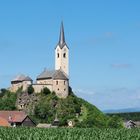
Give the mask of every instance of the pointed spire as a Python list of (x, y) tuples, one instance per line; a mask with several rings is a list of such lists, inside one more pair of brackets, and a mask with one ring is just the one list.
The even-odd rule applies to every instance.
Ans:
[(61, 27), (60, 31), (59, 44), (62, 49), (65, 44), (65, 40), (64, 29), (63, 22), (61, 22)]

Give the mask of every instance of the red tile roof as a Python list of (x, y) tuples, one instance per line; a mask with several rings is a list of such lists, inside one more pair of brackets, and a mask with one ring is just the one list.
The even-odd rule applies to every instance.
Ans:
[(0, 126), (5, 126), (9, 127), (10, 125), (10, 123), (5, 119), (0, 117)]
[(24, 113), (26, 112), (20, 111), (0, 111), (0, 118), (6, 119), (8, 122), (21, 122), (28, 116)]

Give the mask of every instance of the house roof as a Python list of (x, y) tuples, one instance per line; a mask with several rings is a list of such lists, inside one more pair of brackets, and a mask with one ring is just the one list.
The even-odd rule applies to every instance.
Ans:
[(54, 80), (59, 79), (64, 80), (68, 80), (68, 78), (64, 72), (60, 70), (56, 70), (53, 76), (53, 78)]
[(12, 81), (12, 82), (17, 81), (24, 81), (22, 80), (26, 78), (26, 76), (22, 74), (21, 75), (17, 75)]
[(24, 81), (34, 81), (28, 76), (26, 77), (24, 77), (26, 78), (22, 80)]
[(61, 70), (52, 70), (50, 71), (46, 70), (42, 72), (37, 78), (37, 80), (46, 79), (54, 79), (54, 80), (58, 79), (59, 81), (59, 79), (62, 80), (68, 80), (68, 78), (65, 73)]
[(54, 70), (45, 70), (36, 78), (39, 79), (52, 79), (53, 76), (55, 72)]
[(1, 117), (0, 118), (0, 126), (10, 126), (10, 123), (5, 119)]
[(129, 124), (131, 124), (136, 125), (134, 121), (130, 120), (126, 123)]
[(27, 81), (32, 81), (32, 79), (28, 76), (23, 75), (25, 74), (19, 74), (21, 75), (17, 75), (11, 82), (15, 82), (20, 81), (18, 82)]
[(6, 119), (8, 122), (21, 122), (28, 116), (24, 113), (26, 112), (20, 111), (0, 111), (0, 118)]
[(51, 126), (51, 124), (47, 124), (43, 123), (45, 124), (39, 123), (37, 126), (37, 127), (42, 128), (50, 128)]

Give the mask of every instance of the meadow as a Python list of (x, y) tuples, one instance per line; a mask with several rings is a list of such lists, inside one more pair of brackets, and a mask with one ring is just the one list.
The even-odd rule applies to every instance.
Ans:
[(1, 126), (0, 131), (0, 140), (140, 140), (140, 129), (106, 129), (88, 128), (53, 128), (49, 129), (37, 128), (2, 128)]

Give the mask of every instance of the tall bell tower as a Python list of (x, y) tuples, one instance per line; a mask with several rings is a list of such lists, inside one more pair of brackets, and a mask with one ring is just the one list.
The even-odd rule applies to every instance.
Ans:
[(68, 77), (69, 75), (69, 49), (65, 41), (64, 29), (63, 22), (61, 24), (60, 32), (59, 41), (55, 49), (55, 70), (59, 70), (60, 69), (66, 74), (67, 74)]

